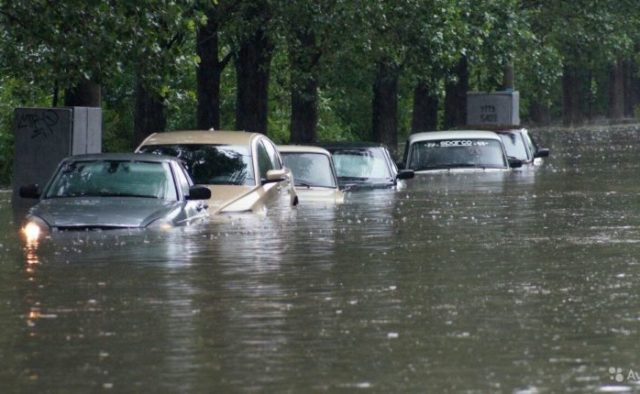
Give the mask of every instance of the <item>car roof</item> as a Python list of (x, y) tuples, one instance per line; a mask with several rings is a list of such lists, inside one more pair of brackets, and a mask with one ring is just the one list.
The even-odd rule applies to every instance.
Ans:
[(300, 145), (278, 145), (277, 148), (282, 153), (314, 153), (327, 155), (331, 156), (331, 153), (325, 149), (321, 147), (316, 146)]
[(69, 156), (64, 159), (66, 161), (91, 161), (106, 160), (129, 161), (165, 162), (170, 161), (175, 161), (180, 162), (180, 160), (172, 156), (151, 154), (135, 153), (98, 153), (94, 154), (85, 154)]
[(410, 135), (408, 139), (409, 143), (417, 141), (428, 141), (448, 139), (489, 139), (500, 140), (500, 137), (495, 132), (478, 130), (458, 130), (454, 131), (441, 131), (421, 132)]
[(494, 132), (498, 134), (511, 134), (522, 133), (526, 133), (528, 132), (527, 129), (521, 128), (519, 129), (505, 129), (495, 130)]
[(322, 142), (317, 144), (326, 149), (357, 149), (380, 148), (388, 148), (383, 143), (369, 142)]
[(227, 145), (250, 145), (254, 138), (263, 134), (241, 131), (230, 131), (196, 130), (194, 131), (178, 131), (160, 132), (152, 134), (143, 141), (140, 146), (149, 145), (184, 144), (204, 144)]

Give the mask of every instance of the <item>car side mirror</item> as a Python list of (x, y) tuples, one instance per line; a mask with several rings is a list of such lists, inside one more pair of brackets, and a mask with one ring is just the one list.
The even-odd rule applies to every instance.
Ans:
[(269, 183), (285, 181), (287, 178), (287, 173), (285, 169), (271, 169), (273, 170), (268, 170), (266, 174), (266, 179), (262, 179), (262, 183)]
[(187, 195), (187, 200), (206, 200), (211, 198), (211, 191), (208, 187), (199, 185), (197, 185), (190, 187), (188, 197)]
[(36, 199), (40, 198), (41, 194), (39, 187), (37, 184), (28, 184), (30, 185), (21, 186), (19, 189), (19, 196), (23, 198)]
[(535, 158), (541, 158), (548, 157), (550, 153), (550, 150), (547, 148), (541, 148), (537, 150), (534, 155)]
[(515, 158), (509, 157), (508, 159), (509, 167), (512, 168), (521, 168), (523, 165), (523, 161)]
[(414, 178), (415, 174), (415, 171), (410, 169), (404, 169), (399, 171), (397, 175), (397, 179), (410, 179)]

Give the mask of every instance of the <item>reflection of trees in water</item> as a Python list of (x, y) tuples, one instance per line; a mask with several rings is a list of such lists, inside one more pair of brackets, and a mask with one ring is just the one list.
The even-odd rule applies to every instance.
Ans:
[(183, 160), (186, 168), (193, 179), (195, 183), (210, 184), (231, 184), (242, 185), (253, 180), (252, 175), (244, 161), (241, 153), (232, 150), (214, 146), (191, 145), (175, 145), (171, 146), (153, 146), (143, 147), (144, 153), (161, 154), (174, 156)]

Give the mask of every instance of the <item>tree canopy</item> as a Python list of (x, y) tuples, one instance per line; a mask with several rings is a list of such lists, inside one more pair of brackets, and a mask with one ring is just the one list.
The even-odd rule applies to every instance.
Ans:
[[(379, 134), (400, 138), (411, 132), (412, 119), (428, 109), (433, 127), (444, 127), (446, 85), (466, 79), (470, 90), (499, 90), (506, 67), (515, 69), (515, 88), (520, 91), (522, 116), (525, 122), (560, 121), (579, 100), (586, 120), (607, 115), (607, 107), (624, 96), (627, 116), (633, 116), (639, 97), (637, 61), (640, 35), (640, 10), (633, 0), (573, 1), (529, 0), (331, 0), (302, 1), (276, 0), (142, 0), (134, 2), (101, 0), (53, 2), (46, 0), (0, 0), (0, 150), (10, 153), (12, 108), (20, 106), (60, 105), (80, 85), (89, 80), (100, 88), (105, 116), (105, 148), (121, 150), (132, 144), (137, 92), (142, 89), (164, 109), (166, 129), (195, 128), (198, 120), (232, 130), (237, 125), (255, 126), (245, 118), (259, 113), (258, 122), (266, 122), (263, 130), (279, 142), (382, 138)], [(7, 180), (7, 164), (2, 164), (0, 177)], [(465, 59), (466, 75), (460, 74), (460, 59)], [(625, 92), (617, 92), (611, 86), (622, 86)], [(580, 84), (582, 91), (569, 89)], [(215, 38), (215, 45), (205, 45)]]

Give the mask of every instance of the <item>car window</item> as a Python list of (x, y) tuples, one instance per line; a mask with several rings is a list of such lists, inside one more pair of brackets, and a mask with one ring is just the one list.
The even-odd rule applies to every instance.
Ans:
[(296, 187), (298, 186), (336, 187), (336, 184), (331, 166), (330, 158), (325, 154), (316, 153), (286, 152), (281, 154), (285, 165), (292, 171)]
[(177, 197), (176, 189), (168, 163), (118, 160), (85, 160), (81, 161), (72, 161), (65, 164), (58, 171), (46, 193), (46, 198), (75, 197), (79, 196), (96, 197), (137, 197), (162, 199), (176, 201)]
[(525, 161), (530, 159), (527, 148), (521, 134), (519, 133), (498, 133), (504, 145), (507, 155)]
[(504, 168), (508, 165), (505, 161), (501, 142), (497, 140), (487, 139), (453, 139), (451, 140), (441, 140), (417, 141), (411, 144), (409, 156), (408, 168), (416, 170), (463, 167), (491, 167)]
[(198, 184), (221, 185), (255, 185), (252, 157), (248, 147), (240, 145), (189, 144), (172, 144), (170, 145), (149, 145), (143, 146), (138, 150), (143, 153), (162, 154), (177, 157), (183, 160), (187, 171), (194, 182)]
[(256, 152), (258, 161), (258, 165), (261, 179), (266, 179), (268, 175), (266, 175), (268, 171), (275, 168), (274, 164), (263, 142), (259, 141), (257, 145), (257, 150)]
[(346, 148), (344, 149), (335, 149), (332, 153), (335, 166), (338, 177), (361, 178), (388, 178), (392, 177), (387, 164), (387, 157), (380, 150), (370, 149), (364, 149)]
[(282, 167), (282, 163), (278, 151), (274, 145), (268, 140), (263, 138), (262, 142), (263, 142), (268, 155), (272, 163), (272, 168), (275, 169), (281, 169)]
[(538, 151), (538, 149), (537, 145), (531, 136), (525, 131), (522, 134), (523, 137), (531, 154), (533, 154)]
[(177, 180), (183, 196), (188, 196), (189, 194), (189, 189), (191, 185), (190, 182), (189, 178), (185, 172), (184, 168), (183, 167), (179, 165), (175, 165), (174, 169), (176, 169), (175, 174)]

